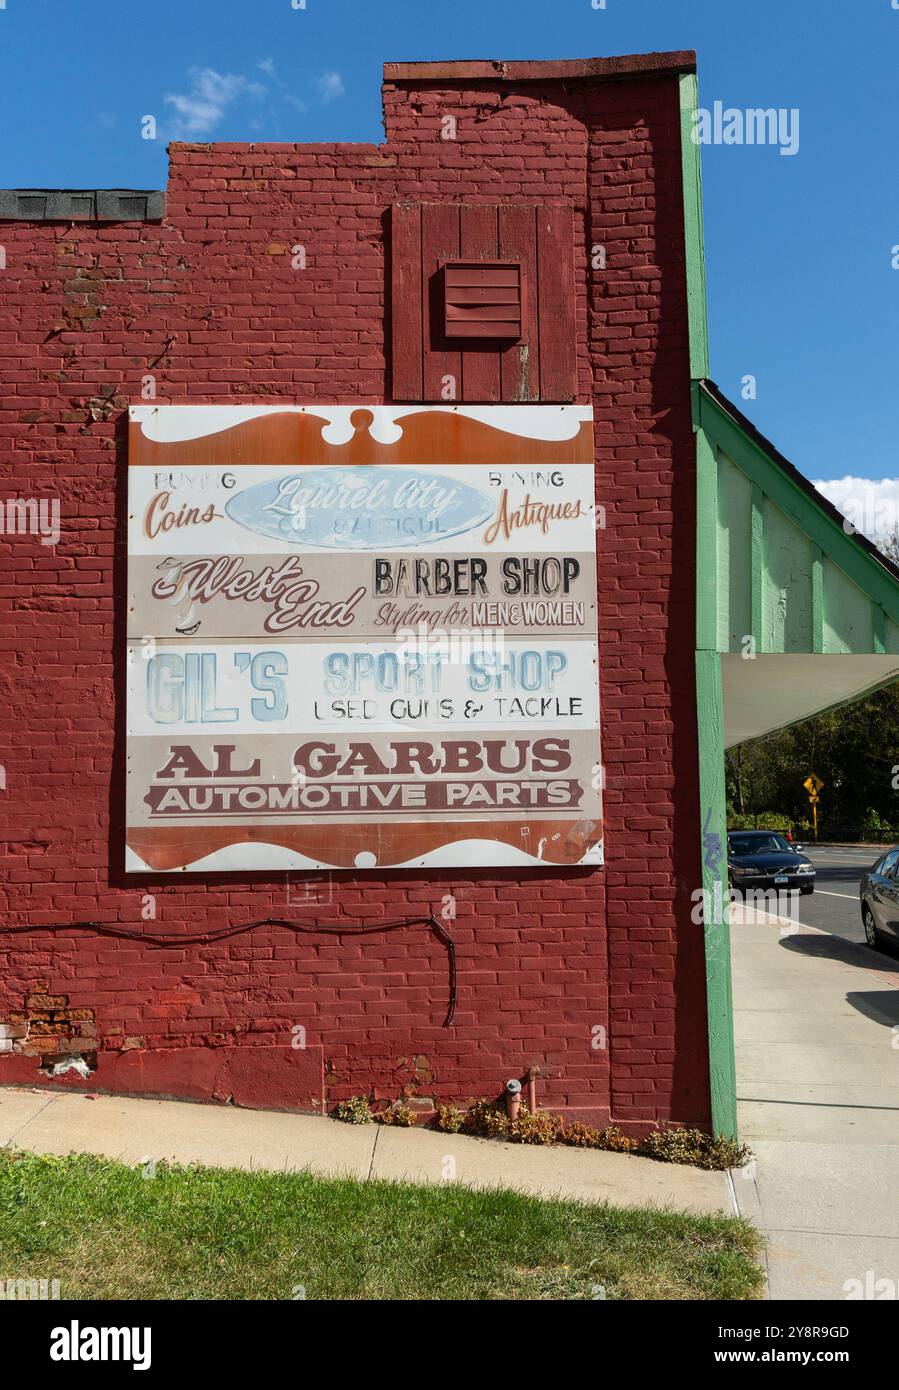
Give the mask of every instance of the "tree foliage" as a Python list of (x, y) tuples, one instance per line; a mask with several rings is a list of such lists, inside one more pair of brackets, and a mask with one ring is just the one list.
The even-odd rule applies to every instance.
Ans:
[(798, 824), (810, 820), (809, 795), (802, 784), (812, 771), (824, 781), (818, 809), (819, 834), (858, 834), (866, 826), (899, 826), (899, 682), (853, 704), (815, 717), (768, 736), (740, 745), (726, 753), (727, 792), (730, 805), (736, 813), (782, 812)]

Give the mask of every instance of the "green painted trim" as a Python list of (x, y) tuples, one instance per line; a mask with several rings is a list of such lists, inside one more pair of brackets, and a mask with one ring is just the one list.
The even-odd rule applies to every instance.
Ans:
[(763, 652), (763, 595), (764, 573), (764, 495), (760, 487), (753, 483), (751, 491), (751, 628), (756, 652)]
[(705, 260), (703, 226), (700, 146), (693, 139), (695, 124), (694, 117), (698, 104), (698, 86), (696, 73), (681, 74), (679, 82), (686, 275), (686, 285), (689, 331), (690, 371), (692, 380), (703, 379), (710, 375)]
[(811, 555), (812, 646), (813, 653), (822, 653), (824, 649), (824, 599), (823, 560), (821, 548), (812, 542)]
[(714, 1133), (737, 1138), (736, 1086), (729, 926), (726, 913), (728, 898), (723, 713), (723, 700), (720, 656), (715, 651), (696, 651), (696, 673), (699, 761), (700, 814), (702, 831), (702, 873), (709, 1052), (712, 1123)]
[(874, 604), (879, 604), (893, 621), (899, 622), (899, 583), (870, 556), (823, 509), (819, 508), (723, 409), (704, 387), (700, 386), (699, 395), (700, 424), (718, 449), (728, 456), (762, 491)]
[(700, 429), (696, 435), (697, 469), (697, 536), (696, 559), (696, 648), (702, 650), (717, 651), (718, 643), (717, 629), (718, 625), (717, 599), (718, 591), (717, 560), (718, 536), (717, 516), (718, 512), (718, 466), (716, 452), (706, 433)]
[(694, 430), (699, 429), (700, 401), (700, 397), (701, 381), (697, 379), (691, 381), (691, 414)]
[[(736, 1138), (737, 1124), (729, 929), (723, 915), (726, 898), (726, 818), (723, 739), (723, 701), (717, 634), (718, 575), (717, 570), (718, 470), (715, 444), (700, 426), (701, 383), (710, 373), (700, 147), (692, 138), (699, 98), (696, 74), (682, 74), (679, 80), (686, 281), (692, 409), (696, 440), (697, 495), (696, 544), (696, 688), (701, 814), (700, 863), (706, 903), (711, 906), (705, 925), (707, 1016), (713, 1132)], [(713, 870), (703, 830), (708, 814), (707, 833), (718, 836), (722, 862)]]

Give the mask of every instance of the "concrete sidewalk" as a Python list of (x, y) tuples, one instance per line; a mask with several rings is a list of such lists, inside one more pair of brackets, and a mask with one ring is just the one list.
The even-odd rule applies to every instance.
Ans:
[(770, 1298), (845, 1300), (847, 1281), (899, 1277), (899, 959), (777, 917), (743, 909), (734, 911), (732, 926), (733, 971), (740, 1136), (753, 1150), (756, 1161), (733, 1175), (740, 1212), (760, 1227), (767, 1237)]
[(104, 1155), (133, 1165), (152, 1159), (249, 1169), (288, 1170), (310, 1169), (313, 1173), (434, 1183), (447, 1181), (448, 1159), (453, 1160), (455, 1180), (471, 1187), (512, 1187), (542, 1197), (559, 1197), (624, 1205), (649, 1205), (702, 1213), (736, 1213), (730, 1175), (660, 1163), (639, 1157), (570, 1148), (520, 1146), (421, 1129), (401, 1129), (373, 1124), (354, 1126), (321, 1117), (186, 1103), (0, 1087), (0, 1145), (35, 1152), (62, 1155), (75, 1151)]

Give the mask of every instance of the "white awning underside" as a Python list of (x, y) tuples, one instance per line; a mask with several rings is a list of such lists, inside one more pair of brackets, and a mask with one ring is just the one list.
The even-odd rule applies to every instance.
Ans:
[(724, 709), (724, 743), (726, 748), (777, 730), (860, 697), (899, 676), (899, 654), (796, 654), (766, 653), (747, 659), (737, 654), (721, 654)]

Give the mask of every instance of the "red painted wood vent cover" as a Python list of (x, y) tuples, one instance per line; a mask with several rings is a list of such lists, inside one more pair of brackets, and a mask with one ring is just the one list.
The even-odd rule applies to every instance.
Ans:
[(506, 260), (486, 261), (445, 261), (442, 267), (444, 282), (444, 334), (448, 339), (502, 339), (515, 342), (522, 337), (524, 284), (520, 262)]

